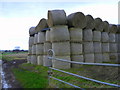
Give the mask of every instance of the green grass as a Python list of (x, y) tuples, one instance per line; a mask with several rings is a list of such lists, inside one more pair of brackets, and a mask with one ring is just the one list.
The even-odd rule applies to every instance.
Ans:
[(47, 72), (48, 68), (46, 67), (41, 66), (37, 66), (29, 64), (22, 64), (19, 69), (13, 69), (12, 72), (13, 70), (15, 77), (16, 75), (16, 79), (20, 82), (24, 89), (25, 88), (44, 88), (48, 87), (48, 77)]
[(18, 52), (20, 53), (12, 52), (4, 52), (0, 57), (2, 60), (7, 60), (8, 61), (15, 60), (26, 59), (27, 57), (27, 52)]

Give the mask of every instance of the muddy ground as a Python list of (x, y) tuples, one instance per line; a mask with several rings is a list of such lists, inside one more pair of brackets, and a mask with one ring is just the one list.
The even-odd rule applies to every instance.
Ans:
[[(10, 86), (9, 88), (21, 88), (22, 89), (22, 87), (20, 84), (16, 79), (14, 75), (11, 70), (12, 70), (12, 68), (18, 68), (20, 64), (27, 62), (26, 59), (22, 59), (22, 60), (12, 60), (12, 61), (6, 61), (6, 60), (3, 60), (3, 71), (5, 73), (5, 79), (8, 84)], [(3, 89), (5, 89), (2, 87)], [(3, 85), (2, 85), (3, 86)]]

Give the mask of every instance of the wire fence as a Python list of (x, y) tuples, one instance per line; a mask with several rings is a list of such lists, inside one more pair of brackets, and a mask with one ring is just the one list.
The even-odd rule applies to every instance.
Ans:
[[(63, 70), (55, 68), (51, 67), (49, 67), (49, 83), (51, 87), (62, 88), (82, 88), (80, 89), (88, 88), (101, 87), (105, 87), (109, 88), (118, 87), (116, 88), (120, 87), (120, 85), (117, 84), (119, 84), (119, 80), (117, 81), (111, 82), (113, 83), (109, 83), (103, 80), (103, 81), (90, 78), (83, 76), (80, 75), (81, 72), (79, 70), (84, 68), (74, 69), (75, 68), (68, 69), (64, 69), (66, 70), (62, 69)], [(106, 66), (108, 69), (108, 65), (110, 70), (111, 66), (114, 67), (120, 67), (120, 64), (115, 64), (99, 63), (88, 63), (80, 62), (70, 61), (62, 59), (57, 58), (56, 59), (54, 55), (55, 55), (53, 50), (50, 49), (48, 52), (49, 57), (47, 58), (50, 60), (57, 60), (62, 62), (66, 62), (75, 64), (79, 64), (82, 67), (84, 67), (84, 65), (100, 66), (104, 66), (103, 67), (104, 70)], [(108, 81), (110, 82), (110, 80), (106, 80)]]

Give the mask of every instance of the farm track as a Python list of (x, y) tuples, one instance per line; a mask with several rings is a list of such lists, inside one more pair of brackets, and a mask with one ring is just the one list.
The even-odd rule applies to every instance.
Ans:
[[(22, 60), (12, 60), (12, 61), (6, 61), (6, 60), (3, 60), (3, 71), (5, 73), (5, 79), (9, 86), (12, 86), (10, 88), (21, 88), (22, 89), (22, 87), (19, 82), (16, 79), (13, 73), (12, 73), (12, 68), (19, 68), (19, 66), (20, 64), (27, 62), (26, 59), (22, 59)], [(9, 87), (8, 87), (9, 88)]]

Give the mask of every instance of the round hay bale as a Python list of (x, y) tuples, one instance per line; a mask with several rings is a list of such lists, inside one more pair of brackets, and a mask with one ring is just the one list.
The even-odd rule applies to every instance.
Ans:
[(44, 45), (44, 54), (47, 55), (49, 49), (52, 49), (52, 43), (48, 42), (45, 42)]
[(35, 31), (35, 27), (31, 27), (29, 30), (30, 37), (31, 36), (33, 36), (36, 32)]
[(109, 43), (109, 48), (111, 53), (117, 53), (117, 44), (115, 43)]
[(109, 28), (110, 33), (116, 33), (118, 28), (117, 29), (117, 25), (113, 24), (111, 24), (110, 23)]
[(70, 43), (68, 42), (53, 42), (52, 44), (52, 48), (55, 54), (55, 56), (59, 56), (57, 55), (61, 56), (65, 56), (70, 55)]
[(35, 37), (31, 36), (29, 38), (29, 46), (31, 47), (34, 43), (34, 38)]
[(67, 24), (67, 20), (65, 11), (63, 10), (48, 10), (48, 23), (49, 27), (51, 27), (57, 25), (66, 25)]
[(45, 18), (42, 18), (38, 24), (35, 29), (36, 29), (36, 33), (37, 33), (43, 29), (46, 28), (48, 28), (47, 21)]
[(109, 36), (107, 32), (102, 32), (101, 35), (101, 41), (104, 42), (109, 42)]
[(83, 32), (82, 34), (83, 30), (79, 28), (71, 28), (69, 29), (70, 35), (70, 40), (73, 41), (77, 42), (81, 42), (83, 38)]
[(102, 53), (96, 53), (98, 54), (94, 53), (94, 57), (95, 63), (102, 63), (103, 62), (102, 59)]
[(94, 54), (84, 54), (84, 60), (85, 62), (94, 63)]
[(109, 54), (108, 53), (104, 53), (102, 54), (103, 62), (110, 62)]
[(109, 23), (107, 21), (103, 21), (104, 26), (103, 31), (108, 32), (109, 32)]
[(34, 44), (37, 44), (38, 38), (37, 39), (38, 35), (39, 34), (35, 34), (34, 37)]
[(118, 24), (117, 27), (117, 33), (119, 33), (120, 35), (120, 24)]
[(28, 54), (32, 54), (32, 47), (29, 47), (28, 52)]
[(100, 53), (102, 50), (101, 46), (101, 42), (95, 42), (93, 43), (94, 49), (94, 53)]
[(86, 41), (93, 41), (93, 34), (92, 29), (86, 29), (84, 30), (83, 31), (83, 40)]
[(47, 55), (44, 55), (43, 58), (43, 66), (47, 66), (51, 67), (52, 65), (52, 60), (49, 60)]
[(73, 13), (67, 16), (69, 17), (67, 17), (68, 25), (70, 27), (77, 27), (82, 29), (86, 27), (86, 19), (85, 15), (81, 12), (75, 12), (77, 13)]
[(27, 63), (31, 63), (31, 56), (29, 54), (27, 57)]
[(103, 31), (104, 25), (103, 21), (101, 21), (103, 20), (99, 18), (95, 18), (94, 22), (95, 20), (95, 30), (99, 31)]
[[(60, 61), (54, 60), (52, 60), (52, 67), (60, 69), (69, 69), (70, 67), (70, 63)], [(71, 61), (70, 56), (55, 56), (55, 58), (64, 59), (70, 61)]]
[[(85, 62), (84, 61), (83, 55), (72, 55), (71, 57), (71, 61), (81, 62)], [(71, 64), (72, 68), (80, 68), (80, 64)]]
[(31, 64), (37, 65), (37, 56), (35, 55), (31, 55)]
[(38, 39), (37, 43), (44, 43), (45, 41), (45, 32), (38, 32)]
[(50, 38), (50, 31), (48, 29), (46, 32), (46, 41), (50, 42), (51, 41)]
[(43, 65), (43, 55), (38, 55), (37, 58), (37, 64), (39, 65)]
[(43, 55), (44, 53), (44, 44), (37, 44), (36, 47), (36, 55)]
[(93, 42), (84, 42), (83, 47), (83, 49), (84, 53), (94, 53), (94, 51)]
[(36, 45), (32, 45), (32, 54), (36, 54)]
[(50, 39), (52, 42), (57, 41), (65, 41), (70, 40), (70, 35), (69, 34), (68, 27), (64, 25), (60, 26), (55, 26), (51, 28), (50, 33)]
[(99, 31), (93, 31), (93, 41), (101, 41), (101, 32)]
[(105, 53), (109, 52), (109, 43), (102, 43), (102, 53)]
[(109, 33), (109, 42), (116, 42), (116, 36), (115, 35), (117, 34), (113, 33)]
[(82, 54), (83, 52), (83, 45), (79, 43), (70, 43), (71, 54), (74, 55)]
[(118, 53), (110, 53), (110, 61), (114, 63), (117, 63), (118, 61)]
[(119, 37), (119, 34), (117, 32), (115, 35), (115, 42), (118, 43), (119, 43), (119, 39), (118, 41)]
[(90, 15), (86, 15), (86, 20), (87, 24), (86, 25), (86, 29), (94, 29), (95, 25), (94, 18)]

